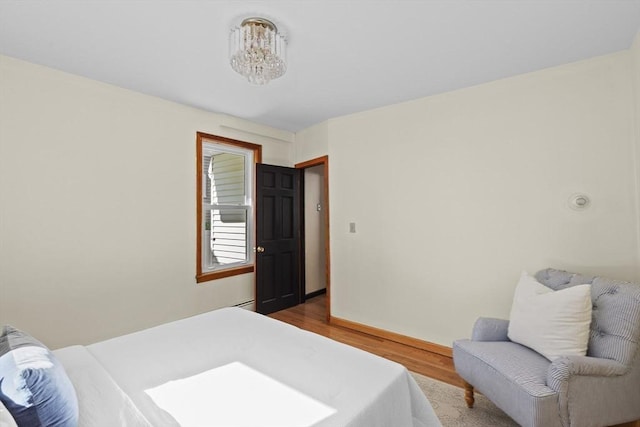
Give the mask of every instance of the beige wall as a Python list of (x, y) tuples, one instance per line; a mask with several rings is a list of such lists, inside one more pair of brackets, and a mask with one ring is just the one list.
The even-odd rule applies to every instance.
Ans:
[(299, 163), (321, 157), (327, 155), (328, 151), (328, 123), (326, 121), (310, 127), (295, 134), (294, 155), (294, 163)]
[[(248, 300), (253, 297), (253, 274), (238, 276), (197, 285), (195, 279), (195, 133), (201, 131), (263, 144), (263, 160), (267, 163), (290, 166), (293, 159), (293, 144), (279, 139), (293, 140), (292, 134), (226, 116), (216, 115), (6, 57), (0, 56), (0, 324), (8, 323), (31, 332), (53, 347), (77, 343), (88, 343), (160, 323)], [(274, 138), (261, 138), (255, 134), (266, 134)]]
[[(635, 107), (635, 117), (636, 161), (636, 184), (637, 182), (636, 192), (637, 196), (636, 201), (638, 208), (637, 208), (640, 213), (640, 31), (639, 31), (632, 46), (630, 51), (632, 59), (632, 71), (634, 79)], [(638, 245), (640, 248), (640, 221), (638, 221), (637, 227)], [(637, 263), (640, 265), (640, 258)]]
[[(331, 254), (332, 315), (448, 346), (455, 339), (468, 336), (477, 316), (508, 317), (515, 282), (523, 269), (533, 272), (548, 266), (627, 279), (640, 279), (636, 232), (638, 219), (634, 164), (634, 101), (630, 52), (620, 53), (490, 83), (475, 87), (330, 120), (328, 124), (328, 149), (330, 158)], [(568, 208), (569, 196), (582, 191), (592, 198), (592, 206), (582, 213)], [(349, 234), (348, 223), (356, 222), (357, 233)]]
[[(634, 164), (640, 163), (640, 35), (630, 51), (323, 122), (294, 135), (231, 117), (209, 113), (0, 56), (0, 320), (31, 331), (52, 347), (90, 342), (249, 299), (252, 295), (252, 274), (196, 285), (193, 278), (195, 259), (195, 131), (202, 131), (263, 144), (265, 163), (289, 165), (329, 154), (332, 234), (332, 305), (336, 316), (447, 345), (455, 338), (467, 336), (477, 315), (507, 316), (518, 273), (549, 266), (628, 279), (640, 279), (637, 231), (640, 177)], [(576, 191), (590, 194), (594, 204), (584, 213), (568, 209), (567, 198)], [(356, 222), (357, 234), (348, 233), (348, 222)]]

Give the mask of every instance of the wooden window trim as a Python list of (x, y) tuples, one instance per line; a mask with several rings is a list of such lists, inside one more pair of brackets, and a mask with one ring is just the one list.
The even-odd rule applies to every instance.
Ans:
[(235, 267), (215, 271), (213, 272), (201, 273), (196, 275), (196, 282), (200, 283), (222, 278), (229, 277), (242, 274), (250, 273), (254, 271), (254, 265), (245, 265), (247, 266)]
[[(244, 265), (222, 269), (211, 272), (203, 272), (202, 267), (202, 190), (202, 148), (203, 140), (209, 140), (253, 151), (254, 171), (254, 182), (255, 180), (255, 165), (262, 162), (262, 146), (260, 145), (219, 136), (202, 132), (197, 132), (196, 135), (196, 277), (196, 283), (200, 283), (222, 278), (254, 272), (255, 268), (255, 264)], [(253, 220), (255, 225), (255, 207)], [(253, 229), (255, 234), (255, 226)]]

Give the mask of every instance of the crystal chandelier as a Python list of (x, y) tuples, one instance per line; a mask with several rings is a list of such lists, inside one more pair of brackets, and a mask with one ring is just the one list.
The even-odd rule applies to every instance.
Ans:
[(230, 62), (233, 69), (243, 76), (247, 77), (248, 81), (254, 84), (262, 85), (283, 75), (286, 70), (286, 41), (283, 35), (279, 34), (275, 25), (267, 19), (256, 17), (252, 17), (243, 20), (240, 26), (232, 29), (230, 36)]

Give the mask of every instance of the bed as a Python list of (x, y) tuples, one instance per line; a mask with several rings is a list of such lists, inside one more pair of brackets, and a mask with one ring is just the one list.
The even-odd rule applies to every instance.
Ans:
[(79, 427), (143, 426), (236, 427), (322, 427), (326, 426), (399, 427), (441, 426), (432, 407), (407, 370), (401, 365), (268, 317), (238, 308), (224, 308), (86, 346), (70, 346), (52, 352), (64, 368), (76, 392), (79, 411)]

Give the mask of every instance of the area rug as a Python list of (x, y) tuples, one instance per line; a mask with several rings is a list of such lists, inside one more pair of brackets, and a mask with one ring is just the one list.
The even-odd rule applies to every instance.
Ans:
[(414, 378), (429, 400), (444, 427), (455, 427), (459, 426), (480, 427), (517, 427), (518, 425), (501, 410), (485, 397), (479, 393), (475, 393), (475, 401), (473, 409), (467, 408), (464, 398), (464, 389), (411, 372)]

